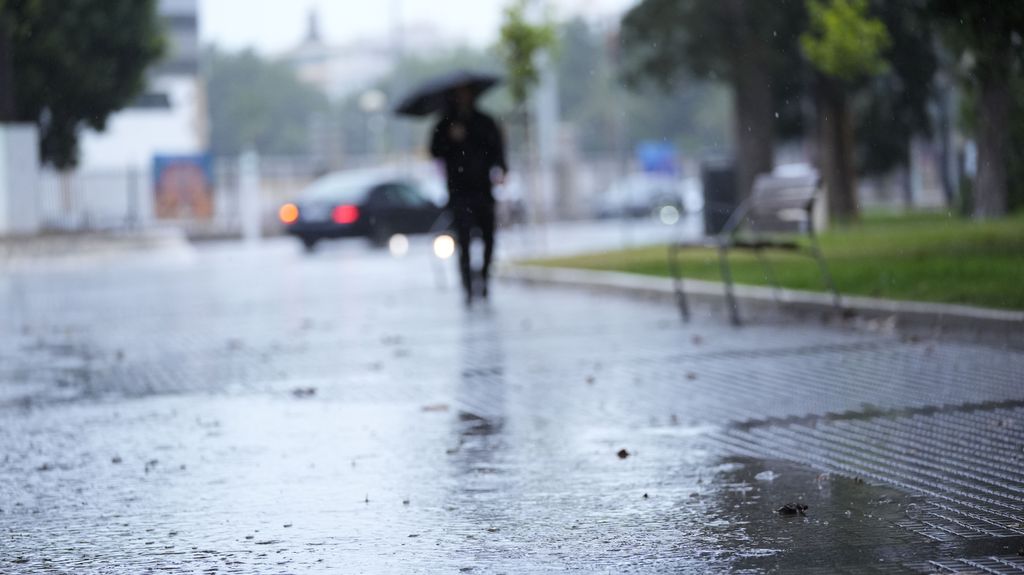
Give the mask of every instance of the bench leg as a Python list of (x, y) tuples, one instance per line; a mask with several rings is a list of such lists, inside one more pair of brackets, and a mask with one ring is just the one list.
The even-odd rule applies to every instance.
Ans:
[(727, 256), (728, 249), (725, 245), (721, 245), (718, 249), (723, 283), (725, 288), (726, 301), (732, 323), (737, 326), (741, 325), (740, 318), (738, 312), (738, 306), (734, 295), (730, 268), (728, 263)]
[(776, 279), (773, 268), (761, 249), (755, 249), (755, 253), (766, 273), (768, 279), (772, 285), (773, 289), (773, 296), (776, 304), (781, 304), (780, 287)]
[(832, 292), (833, 298), (833, 305), (837, 311), (842, 311), (840, 296), (830, 273), (822, 253), (815, 239), (812, 243), (811, 248), (811, 253), (818, 263), (821, 273), (827, 288)]
[(689, 308), (684, 289), (682, 275), (678, 259), (680, 248), (674, 244), (670, 244), (668, 251), (668, 259), (669, 269), (673, 279), (673, 286), (677, 305), (683, 320), (688, 322), (690, 318)]

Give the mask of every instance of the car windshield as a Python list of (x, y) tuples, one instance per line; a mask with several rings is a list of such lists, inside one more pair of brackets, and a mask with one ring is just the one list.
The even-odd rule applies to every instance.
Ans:
[(339, 173), (325, 176), (317, 180), (299, 194), (300, 201), (332, 201), (346, 203), (359, 203), (363, 201), (370, 188), (381, 181), (381, 177), (363, 173)]

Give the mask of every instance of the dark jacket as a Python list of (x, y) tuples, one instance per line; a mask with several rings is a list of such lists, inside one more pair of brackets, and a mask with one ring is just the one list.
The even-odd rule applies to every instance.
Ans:
[(493, 205), (491, 170), (496, 167), (507, 172), (503, 137), (497, 124), (491, 117), (474, 109), (467, 117), (458, 117), (453, 114), (446, 114), (434, 128), (430, 149), (431, 155), (444, 161), (451, 205)]

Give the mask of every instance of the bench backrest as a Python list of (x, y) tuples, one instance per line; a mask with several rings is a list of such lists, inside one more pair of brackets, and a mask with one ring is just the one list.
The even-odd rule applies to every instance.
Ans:
[(750, 197), (739, 207), (722, 232), (730, 235), (744, 228), (754, 233), (797, 234), (812, 233), (813, 206), (819, 190), (820, 179), (818, 175), (794, 176), (783, 177), (764, 174), (756, 178)]

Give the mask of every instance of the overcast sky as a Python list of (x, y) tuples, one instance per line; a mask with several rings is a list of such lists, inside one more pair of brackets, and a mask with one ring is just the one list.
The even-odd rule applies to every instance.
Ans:
[[(214, 43), (225, 49), (235, 50), (250, 47), (264, 53), (278, 53), (295, 45), (305, 34), (307, 18), (310, 8), (316, 8), (320, 14), (321, 32), (330, 43), (344, 44), (357, 39), (389, 36), (397, 18), (406, 25), (429, 24), (450, 39), (478, 46), (487, 45), (496, 39), (503, 8), (511, 0), (200, 0), (200, 33), (203, 44)], [(548, 0), (560, 18), (579, 13), (598, 20), (620, 14), (638, 0)]]

